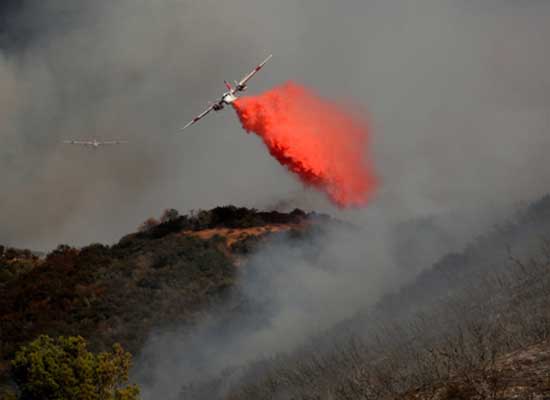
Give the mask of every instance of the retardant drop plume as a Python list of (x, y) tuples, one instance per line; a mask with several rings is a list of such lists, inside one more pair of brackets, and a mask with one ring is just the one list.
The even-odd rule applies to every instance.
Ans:
[(253, 132), (261, 137), (271, 153), (280, 163), (299, 176), (304, 183), (324, 191), (335, 204), (341, 207), (356, 207), (366, 205), (377, 185), (377, 181), (371, 164), (367, 156), (369, 129), (365, 121), (353, 116), (338, 105), (322, 99), (311, 91), (297, 84), (290, 82), (257, 96), (239, 98), (233, 103), (244, 129), (248, 132)]

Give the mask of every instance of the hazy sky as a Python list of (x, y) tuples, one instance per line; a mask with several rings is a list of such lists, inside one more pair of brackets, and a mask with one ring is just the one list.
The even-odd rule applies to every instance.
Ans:
[[(478, 234), (519, 203), (535, 199), (550, 188), (550, 46), (550, 2), (541, 0), (294, 0), (111, 0), (13, 0), (0, 2), (0, 244), (48, 250), (59, 243), (82, 245), (92, 242), (112, 242), (169, 206), (183, 211), (231, 204), (261, 208), (282, 207), (323, 211), (363, 226), (363, 236), (339, 231), (324, 239), (320, 256), (328, 266), (312, 264), (300, 253), (276, 246), (253, 256), (251, 269), (264, 278), (259, 282), (245, 277), (239, 281), (249, 296), (267, 295), (274, 309), (269, 330), (244, 329), (235, 333), (211, 361), (208, 346), (197, 346), (199, 359), (204, 356), (218, 368), (235, 363), (235, 350), (247, 361), (259, 352), (293, 346), (318, 329), (324, 328), (377, 300), (381, 294), (413, 277), (399, 269), (404, 253), (413, 268), (424, 268), (444, 252)], [(338, 211), (319, 193), (304, 187), (269, 155), (258, 137), (244, 133), (231, 109), (211, 116), (179, 135), (178, 129), (224, 91), (223, 79), (236, 80), (271, 52), (275, 57), (249, 86), (253, 94), (292, 79), (326, 96), (366, 109), (372, 122), (371, 153), (382, 184), (371, 205), (363, 210)], [(177, 364), (188, 353), (173, 351), (181, 336), (177, 334), (160, 353), (167, 356), (171, 375), (158, 365), (162, 379), (186, 373), (186, 364)], [(60, 144), (63, 139), (127, 139), (130, 144), (94, 150)], [(416, 254), (401, 246), (394, 223), (427, 217), (427, 233), (412, 224), (397, 232), (420, 241)]]
[[(439, 216), (461, 231), (492, 222), (498, 213), (517, 203), (530, 200), (548, 190), (550, 166), (546, 157), (550, 142), (550, 23), (550, 3), (545, 1), (473, 0), (343, 0), (260, 1), (256, 0), (116, 0), (29, 0), (2, 2), (0, 28), (0, 243), (44, 249), (63, 243), (82, 245), (93, 241), (110, 242), (135, 228), (140, 222), (170, 206), (183, 211), (232, 204), (264, 208), (282, 204), (320, 210), (356, 221), (395, 221), (429, 215)], [(253, 94), (290, 79), (316, 89), (322, 95), (365, 106), (373, 122), (371, 153), (383, 184), (371, 206), (365, 210), (338, 212), (319, 193), (306, 189), (271, 158), (258, 138), (244, 133), (231, 109), (209, 117), (181, 135), (176, 131), (224, 90), (223, 79), (236, 79), (271, 52), (274, 58), (249, 86)], [(130, 144), (95, 151), (59, 144), (62, 139), (126, 139)]]

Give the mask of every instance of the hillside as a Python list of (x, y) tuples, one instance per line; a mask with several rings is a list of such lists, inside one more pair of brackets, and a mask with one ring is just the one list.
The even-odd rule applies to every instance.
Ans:
[(420, 274), (414, 282), (383, 298), (373, 307), (362, 311), (354, 317), (309, 340), (307, 345), (289, 354), (279, 354), (223, 374), (216, 379), (183, 388), (180, 398), (191, 399), (219, 398), (237, 400), (282, 398), (287, 399), (442, 399), (478, 399), (547, 398), (549, 391), (550, 311), (550, 195), (526, 207), (513, 219), (471, 242), (463, 251), (447, 255)]
[[(329, 399), (503, 399), (548, 396), (550, 373), (550, 240), (550, 195), (525, 208), (512, 219), (477, 238), (461, 251), (446, 255), (430, 267), (415, 267), (425, 270), (413, 282), (382, 298), (378, 303), (309, 340), (305, 346), (289, 354), (274, 354), (246, 365), (236, 365), (216, 376), (193, 382), (180, 382), (180, 398), (201, 400), (206, 399), (259, 400), (272, 398)], [(93, 350), (104, 350), (117, 341), (138, 355), (154, 329), (174, 326), (191, 328), (214, 310), (223, 317), (217, 327), (224, 332), (231, 324), (242, 324), (250, 314), (263, 315), (262, 303), (250, 305), (238, 290), (238, 274), (258, 246), (284, 237), (315, 255), (317, 250), (305, 246), (309, 239), (329, 226), (344, 225), (325, 216), (296, 210), (291, 213), (263, 212), (233, 207), (220, 207), (180, 216), (175, 210), (167, 210), (159, 220), (148, 219), (138, 230), (111, 246), (95, 244), (79, 249), (62, 245), (43, 257), (26, 250), (0, 248), (0, 375), (5, 382), (8, 377), (8, 361), (18, 347), (39, 335), (82, 335), (89, 341)]]
[(502, 400), (525, 399), (545, 399), (550, 398), (550, 342), (546, 341), (504, 355), (496, 359), (491, 370), (470, 371), (462, 376), (456, 376), (444, 382), (437, 383), (429, 388), (418, 389), (404, 395), (402, 400), (427, 400), (438, 399), (442, 400), (459, 399), (490, 398)]
[(18, 347), (41, 334), (58, 335), (83, 335), (95, 351), (108, 348), (115, 342), (119, 342), (132, 352), (138, 352), (152, 328), (176, 323), (191, 324), (206, 310), (216, 304), (224, 304), (228, 309), (238, 305), (238, 299), (231, 303), (231, 288), (235, 281), (237, 266), (254, 246), (272, 235), (291, 234), (303, 235), (328, 221), (328, 217), (296, 211), (289, 214), (266, 212), (233, 207), (220, 207), (188, 216), (180, 216), (173, 209), (165, 213), (159, 222), (149, 220), (135, 233), (126, 236), (113, 246), (95, 244), (79, 249), (62, 245), (42, 258), (27, 251), (1, 248), (0, 257), (0, 376), (6, 378), (8, 361)]

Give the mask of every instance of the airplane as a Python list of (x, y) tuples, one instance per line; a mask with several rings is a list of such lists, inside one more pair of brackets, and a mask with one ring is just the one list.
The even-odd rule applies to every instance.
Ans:
[(103, 141), (99, 141), (95, 139), (91, 140), (86, 140), (82, 141), (76, 140), (66, 140), (62, 142), (65, 144), (72, 144), (77, 145), (90, 146), (95, 149), (99, 148), (100, 146), (107, 145), (123, 144), (128, 143), (127, 141), (119, 140)]
[(222, 110), (227, 105), (229, 105), (234, 102), (238, 98), (236, 94), (246, 90), (248, 81), (273, 57), (270, 55), (253, 70), (249, 73), (240, 81), (234, 81), (235, 85), (233, 87), (231, 84), (224, 80), (225, 86), (227, 87), (228, 91), (223, 94), (218, 101), (214, 103), (210, 102), (208, 108), (192, 120), (182, 128), (179, 130), (183, 130), (194, 124), (204, 117), (213, 110), (218, 111)]

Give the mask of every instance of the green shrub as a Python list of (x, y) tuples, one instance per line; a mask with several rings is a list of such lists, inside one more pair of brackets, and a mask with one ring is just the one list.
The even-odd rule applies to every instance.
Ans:
[(103, 352), (96, 355), (88, 351), (86, 341), (81, 337), (60, 337), (55, 340), (43, 334), (37, 339), (21, 349), (16, 355), (12, 363), (13, 377), (19, 389), (19, 400), (136, 400), (139, 395), (139, 388), (134, 385), (128, 385), (128, 373), (131, 362), (131, 355), (123, 350), (121, 346), (117, 344), (113, 346), (112, 352)]

